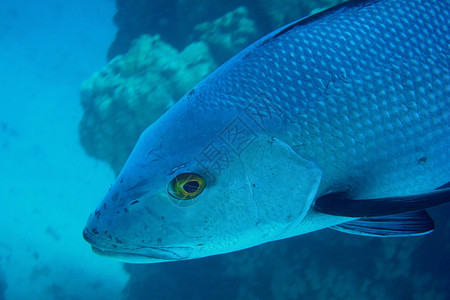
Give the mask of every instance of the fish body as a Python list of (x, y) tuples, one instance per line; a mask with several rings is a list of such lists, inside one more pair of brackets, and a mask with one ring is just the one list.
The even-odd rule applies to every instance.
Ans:
[[(424, 214), (408, 213), (417, 209), (419, 195), (432, 193), (422, 203), (421, 210), (438, 202), (434, 190), (450, 181), (450, 54), (450, 1), (426, 0), (351, 1), (281, 28), (258, 41), (234, 57), (201, 82), (142, 134), (130, 157), (107, 196), (89, 219), (84, 235), (98, 253), (126, 260), (150, 262), (196, 258), (243, 249), (266, 242), (343, 224), (351, 224), (351, 229), (368, 227), (354, 222), (365, 222), (366, 213), (333, 215), (329, 203), (341, 203), (338, 196), (327, 202), (319, 202), (327, 195), (345, 195), (345, 199), (356, 199), (358, 205), (378, 201), (379, 215), (405, 213), (394, 220), (427, 219)], [(391, 200), (396, 197), (410, 204), (402, 206)], [(448, 202), (448, 194), (444, 193), (438, 203)], [(315, 204), (327, 203), (324, 211)]]

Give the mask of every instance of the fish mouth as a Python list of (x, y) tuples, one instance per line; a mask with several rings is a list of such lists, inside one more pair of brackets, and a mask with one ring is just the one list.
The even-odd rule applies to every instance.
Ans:
[(94, 236), (86, 227), (83, 231), (83, 236), (86, 241), (91, 244), (92, 250), (96, 254), (114, 259), (121, 262), (132, 263), (151, 263), (175, 261), (188, 259), (193, 249), (189, 247), (160, 247), (136, 245), (121, 245), (119, 246), (112, 243), (112, 241)]
[(93, 245), (92, 246), (92, 251), (97, 254), (103, 256), (111, 258), (117, 260), (121, 262), (130, 263), (152, 263), (173, 261), (187, 259), (181, 257), (175, 253), (167, 250), (163, 248), (155, 248), (153, 247), (149, 248), (145, 248), (149, 254), (140, 254), (128, 252), (123, 252), (122, 250), (114, 251), (99, 248)]

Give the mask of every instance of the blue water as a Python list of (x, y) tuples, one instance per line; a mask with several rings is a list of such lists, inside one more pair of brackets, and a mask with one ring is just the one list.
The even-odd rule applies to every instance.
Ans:
[[(116, 174), (108, 163), (88, 156), (80, 143), (78, 126), (83, 114), (79, 96), (81, 83), (107, 64), (107, 58), (125, 52), (129, 44), (124, 40), (111, 49), (117, 29), (113, 22), (116, 6), (113, 0), (81, 0), (72, 2), (52, 0), (1, 0), (0, 5), (0, 188), (0, 299), (268, 299), (450, 299), (450, 280), (449, 205), (431, 209), (430, 214), (436, 220), (436, 231), (430, 235), (406, 239), (381, 239), (353, 236), (327, 230), (226, 255), (191, 261), (149, 265), (126, 265), (95, 255), (82, 237), (81, 232), (89, 215), (108, 189)], [(170, 13), (162, 9), (161, 1), (147, 1), (159, 12), (151, 16), (155, 26), (149, 33), (161, 33), (164, 39), (180, 51), (189, 41), (189, 34), (179, 28), (176, 36), (170, 29)], [(208, 18), (202, 10), (192, 8), (202, 20), (215, 19), (223, 13), (217, 9)], [(263, 26), (266, 16), (259, 15), (258, 36), (271, 30)], [(233, 52), (218, 49), (214, 54), (218, 62)], [(185, 14), (179, 17), (192, 28), (196, 18)], [(231, 10), (236, 1), (224, 1), (223, 11)], [(205, 11), (215, 6), (208, 4)], [(252, 11), (250, 17), (258, 19)]]
[(120, 264), (94, 255), (82, 238), (81, 231), (90, 212), (108, 188), (115, 175), (106, 164), (88, 157), (80, 146), (77, 127), (82, 114), (79, 97), (80, 83), (106, 63), (106, 53), (116, 30), (111, 20), (115, 11), (114, 2), (105, 0), (60, 1), (52, 0), (34, 1), (12, 0), (1, 0), (0, 5), (0, 127), (0, 202), (0, 275), (0, 292), (6, 280), (7, 287), (4, 293), (6, 299), (97, 299), (106, 295), (112, 299), (118, 299), (127, 277)]

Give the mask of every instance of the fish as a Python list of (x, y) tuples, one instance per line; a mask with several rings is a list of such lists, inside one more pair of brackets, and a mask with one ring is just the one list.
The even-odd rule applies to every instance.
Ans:
[(344, 3), (287, 25), (265, 36), (236, 55), (199, 83), (143, 132), (118, 177), (103, 200), (89, 217), (82, 234), (95, 253), (127, 262), (146, 263), (186, 260), (227, 253), (328, 228), (352, 234), (382, 237), (402, 237), (426, 234), (434, 230), (434, 222), (425, 209), (450, 201), (450, 55), (450, 2), (445, 0), (358, 0)]

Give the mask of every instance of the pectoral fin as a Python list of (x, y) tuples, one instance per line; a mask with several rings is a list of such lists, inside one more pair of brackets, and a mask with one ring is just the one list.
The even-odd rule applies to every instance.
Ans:
[(350, 199), (346, 193), (336, 193), (326, 195), (317, 199), (314, 206), (315, 210), (330, 215), (361, 218), (362, 217), (370, 217), (383, 216), (403, 213), (420, 210), (436, 206), (450, 201), (450, 187), (443, 189), (439, 189), (429, 193), (423, 194), (395, 197), (368, 199)]
[(421, 211), (411, 212), (407, 213), (387, 216), (370, 218), (365, 218), (352, 221), (331, 227), (331, 228), (342, 232), (359, 235), (382, 237), (401, 237), (423, 235), (431, 232), (434, 228), (434, 222), (425, 210)]

